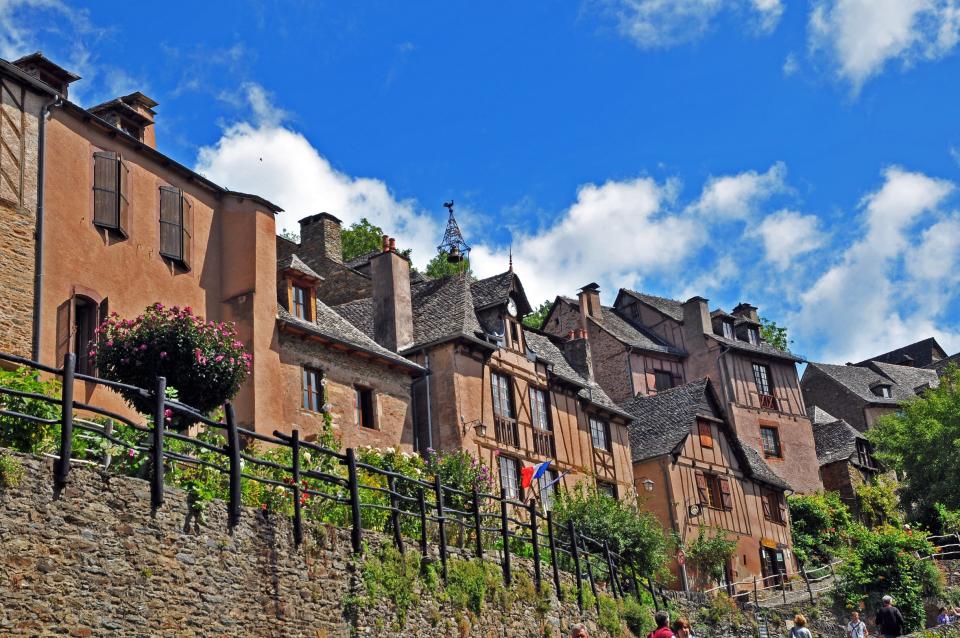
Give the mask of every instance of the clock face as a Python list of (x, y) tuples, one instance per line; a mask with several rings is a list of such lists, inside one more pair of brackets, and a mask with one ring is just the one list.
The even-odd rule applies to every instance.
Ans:
[(507, 310), (511, 317), (516, 317), (517, 313), (517, 309), (515, 301), (513, 299), (509, 299), (507, 306)]

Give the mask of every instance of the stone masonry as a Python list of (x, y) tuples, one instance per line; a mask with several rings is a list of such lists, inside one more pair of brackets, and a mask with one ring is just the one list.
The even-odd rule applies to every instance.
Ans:
[[(350, 603), (363, 588), (351, 552), (348, 531), (324, 527), (305, 529), (306, 540), (299, 550), (294, 547), (287, 519), (270, 519), (248, 507), (232, 534), (227, 532), (225, 504), (216, 501), (208, 506), (204, 523), (193, 517), (184, 492), (168, 488), (164, 505), (151, 514), (148, 482), (74, 466), (69, 485), (56, 499), (52, 491), (52, 461), (24, 455), (13, 455), (26, 469), (22, 484), (0, 490), (0, 636), (272, 636), (321, 638), (396, 635), (396, 616), (388, 600), (364, 607), (349, 620)], [(549, 610), (537, 612), (534, 601), (518, 599), (505, 609), (489, 603), (479, 617), (461, 614), (428, 595), (422, 595), (407, 614), (406, 626), (422, 637), (459, 636), (521, 638), (547, 635), (562, 636), (572, 622), (587, 622), (593, 636), (607, 635), (597, 629), (591, 611), (582, 619), (574, 602), (553, 600)], [(530, 563), (515, 558), (513, 571), (530, 571)], [(383, 537), (366, 533), (364, 541), (373, 548)]]

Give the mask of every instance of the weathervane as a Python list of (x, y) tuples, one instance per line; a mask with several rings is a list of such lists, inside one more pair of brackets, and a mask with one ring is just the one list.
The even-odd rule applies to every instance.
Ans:
[(454, 215), (454, 201), (452, 200), (442, 205), (449, 210), (449, 216), (442, 242), (437, 248), (438, 251), (447, 255), (447, 262), (457, 264), (462, 262), (469, 258), (470, 247), (464, 240)]

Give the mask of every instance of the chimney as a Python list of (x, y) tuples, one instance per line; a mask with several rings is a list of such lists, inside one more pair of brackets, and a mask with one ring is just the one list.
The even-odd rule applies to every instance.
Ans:
[(391, 238), (384, 237), (384, 251), (370, 259), (373, 294), (374, 338), (379, 344), (397, 353), (413, 345), (413, 324), (409, 261), (395, 252), (395, 241)]
[(599, 323), (603, 323), (601, 304), (599, 294), (600, 291), (597, 283), (593, 282), (581, 288), (578, 295), (581, 315), (581, 324), (584, 328), (587, 326), (586, 317), (590, 317)]
[(297, 254), (310, 265), (320, 262), (326, 259), (338, 264), (343, 264), (341, 233), (341, 220), (326, 212), (322, 212), (299, 220), (300, 228), (300, 246)]
[(11, 63), (24, 72), (45, 83), (59, 93), (65, 100), (68, 96), (68, 88), (69, 84), (79, 79), (79, 76), (64, 69), (43, 56), (42, 52), (38, 51), (15, 60)]
[(699, 296), (694, 296), (683, 303), (682, 308), (683, 324), (685, 333), (694, 334), (713, 333), (712, 324), (708, 307), (708, 300)]
[(104, 120), (152, 148), (156, 148), (154, 121), (155, 112), (152, 107), (157, 106), (157, 102), (140, 92), (135, 92), (89, 108), (89, 112)]
[(592, 355), (586, 330), (581, 328), (568, 334), (568, 338), (563, 344), (563, 350), (565, 358), (571, 366), (582, 376), (589, 381), (593, 381)]
[(755, 323), (759, 323), (759, 319), (756, 307), (744, 302), (742, 302), (733, 309), (732, 313), (734, 316), (747, 319)]

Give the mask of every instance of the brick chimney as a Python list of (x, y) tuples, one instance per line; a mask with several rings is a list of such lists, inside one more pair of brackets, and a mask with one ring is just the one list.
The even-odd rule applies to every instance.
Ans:
[(297, 254), (310, 265), (321, 262), (326, 259), (339, 264), (343, 263), (341, 232), (341, 220), (326, 212), (322, 212), (299, 220), (300, 228), (300, 246)]
[(379, 344), (397, 353), (413, 345), (413, 323), (410, 278), (410, 262), (395, 252), (395, 239), (383, 236), (383, 252), (370, 259), (373, 294), (374, 338)]
[(744, 318), (759, 324), (759, 319), (757, 309), (756, 307), (744, 302), (742, 302), (733, 309), (732, 314), (737, 317)]
[(581, 317), (581, 326), (586, 328), (587, 324), (586, 317), (590, 317), (599, 323), (603, 322), (601, 305), (599, 293), (600, 291), (598, 284), (593, 282), (581, 288), (578, 295)]
[(79, 76), (61, 67), (45, 57), (40, 51), (19, 58), (11, 63), (26, 73), (45, 83), (58, 92), (65, 100), (68, 96), (68, 90), (69, 84), (79, 79)]
[(592, 355), (586, 330), (582, 328), (575, 331), (570, 332), (567, 339), (563, 344), (564, 355), (569, 364), (582, 376), (589, 381), (593, 381)]

